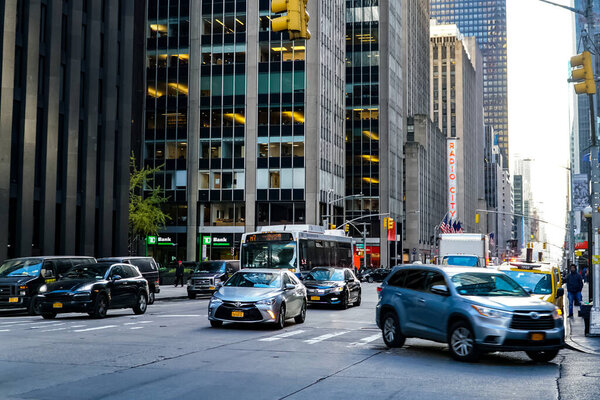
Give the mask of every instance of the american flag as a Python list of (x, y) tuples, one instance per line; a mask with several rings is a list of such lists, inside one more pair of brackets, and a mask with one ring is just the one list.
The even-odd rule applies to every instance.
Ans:
[(448, 221), (447, 220), (447, 216), (445, 216), (443, 221), (442, 222), (440, 226), (440, 231), (443, 233), (449, 233), (448, 229), (449, 229)]

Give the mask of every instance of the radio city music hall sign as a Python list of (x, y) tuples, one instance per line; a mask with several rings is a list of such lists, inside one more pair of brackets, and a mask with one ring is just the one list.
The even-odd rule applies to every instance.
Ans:
[(456, 148), (457, 140), (453, 139), (449, 139), (447, 142), (447, 155), (448, 165), (447, 171), (448, 193), (448, 215), (451, 220), (457, 217), (457, 150)]

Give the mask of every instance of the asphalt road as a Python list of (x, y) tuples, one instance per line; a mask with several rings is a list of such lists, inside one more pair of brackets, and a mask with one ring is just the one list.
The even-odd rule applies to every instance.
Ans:
[(341, 310), (323, 308), (309, 309), (305, 324), (296, 324), (290, 319), (283, 331), (277, 331), (268, 326), (228, 325), (218, 329), (211, 328), (207, 320), (207, 300), (177, 300), (156, 302), (143, 316), (136, 316), (129, 310), (111, 310), (107, 319), (95, 320), (79, 314), (64, 314), (51, 321), (14, 313), (0, 313), (0, 398), (7, 399), (330, 399), (339, 398), (372, 399), (600, 399), (600, 357), (564, 349), (552, 364), (535, 364), (522, 353), (501, 353), (485, 355), (478, 363), (470, 364), (453, 361), (444, 345), (410, 338), (402, 349), (387, 350), (374, 323), (377, 284), (363, 284), (363, 302), (360, 307)]

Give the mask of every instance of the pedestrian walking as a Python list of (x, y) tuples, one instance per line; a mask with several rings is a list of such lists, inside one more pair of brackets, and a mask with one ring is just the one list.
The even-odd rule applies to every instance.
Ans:
[(588, 281), (588, 268), (586, 267), (584, 267), (581, 273), (583, 280), (584, 283)]
[(576, 306), (580, 306), (582, 299), (583, 280), (581, 276), (577, 271), (577, 268), (575, 264), (571, 264), (570, 269), (570, 274), (566, 277), (566, 281), (569, 303), (569, 313), (568, 317), (573, 317), (573, 304), (575, 303)]
[(175, 271), (176, 280), (175, 281), (175, 286), (176, 288), (179, 282), (182, 288), (183, 287), (183, 283), (184, 267), (182, 263), (182, 261), (179, 261)]

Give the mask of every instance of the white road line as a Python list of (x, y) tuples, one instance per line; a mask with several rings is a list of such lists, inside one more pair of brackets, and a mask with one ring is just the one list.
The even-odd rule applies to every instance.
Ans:
[(305, 339), (305, 343), (312, 344), (314, 344), (331, 338), (342, 335), (350, 332), (348, 331), (341, 331), (343, 332), (338, 332), (322, 335), (312, 339), (306, 340)]
[(46, 332), (59, 331), (68, 329), (66, 327), (62, 327), (62, 328), (49, 329), (45, 330), (41, 330), (40, 332)]
[(181, 315), (156, 315), (156, 317), (193, 317), (198, 317), (207, 316), (207, 314), (200, 315), (198, 314), (183, 314)]
[(143, 324), (151, 323), (154, 321), (141, 321), (138, 323)]
[(0, 331), (1, 332), (10, 332), (10, 329), (3, 329), (1, 330)]
[(360, 341), (352, 343), (351, 343), (346, 347), (358, 347), (363, 346), (380, 338), (382, 334), (376, 334), (371, 336), (370, 336), (360, 339)]
[(300, 334), (304, 332), (304, 330), (295, 330), (297, 331), (292, 331), (281, 334), (266, 338), (260, 339), (258, 340), (261, 341), (269, 342), (272, 341), (276, 341), (285, 338)]
[(74, 332), (84, 332), (98, 330), (107, 329), (117, 327), (116, 325), (108, 325), (104, 326), (96, 327), (91, 328), (75, 330)]
[(125, 326), (131, 325), (135, 325), (138, 323), (136, 322), (130, 322), (128, 323), (124, 323)]
[(145, 327), (130, 327), (132, 328), (128, 328), (131, 330), (143, 329)]
[(79, 328), (87, 326), (88, 325), (75, 325), (71, 326), (71, 328)]
[(330, 322), (336, 322), (341, 323), (339, 322), (345, 323), (364, 324), (371, 324), (375, 325), (375, 322), (373, 321), (366, 321), (348, 320), (333, 320)]
[(53, 323), (51, 324), (47, 324), (43, 326), (35, 326), (28, 328), (31, 329), (43, 329), (48, 327), (52, 327), (61, 325), (65, 325), (65, 323)]

